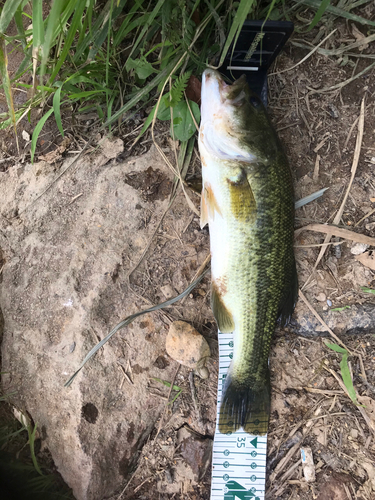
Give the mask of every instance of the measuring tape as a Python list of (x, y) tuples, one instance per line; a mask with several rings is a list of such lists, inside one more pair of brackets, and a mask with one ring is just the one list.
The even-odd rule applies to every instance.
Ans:
[(267, 435), (260, 436), (248, 434), (241, 429), (233, 433), (229, 432), (225, 434), (220, 433), (218, 428), (220, 404), (223, 386), (233, 354), (233, 333), (225, 334), (218, 332), (219, 348), (219, 370), (217, 408), (217, 421), (213, 447), (211, 500), (264, 500), (265, 496), (266, 466), (267, 442)]

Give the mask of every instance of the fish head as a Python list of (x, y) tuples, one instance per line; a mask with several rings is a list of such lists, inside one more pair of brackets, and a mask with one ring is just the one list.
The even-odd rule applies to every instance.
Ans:
[(226, 83), (218, 71), (206, 68), (202, 77), (201, 108), (201, 123), (199, 140), (201, 149), (205, 148), (208, 152), (223, 160), (254, 161), (261, 161), (265, 162), (277, 152), (279, 145), (277, 137), (273, 129), (264, 106), (259, 97), (250, 90), (244, 75), (231, 84)]

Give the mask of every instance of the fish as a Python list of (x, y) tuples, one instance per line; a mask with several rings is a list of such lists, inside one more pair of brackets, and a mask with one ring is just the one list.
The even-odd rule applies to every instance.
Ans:
[(209, 225), (211, 260), (211, 306), (220, 333), (233, 333), (233, 355), (223, 387), (220, 405), (218, 428), (220, 433), (230, 433), (242, 428), (249, 434), (263, 435), (267, 433), (270, 413), (270, 375), (268, 361), (271, 341), (277, 322), (285, 326), (292, 315), (298, 296), (298, 282), (293, 248), (294, 222), (294, 197), (291, 171), (283, 148), (260, 98), (250, 90), (244, 75), (231, 84), (226, 83), (218, 71), (207, 68), (202, 75), (201, 118), (198, 141), (202, 166), (201, 227)]

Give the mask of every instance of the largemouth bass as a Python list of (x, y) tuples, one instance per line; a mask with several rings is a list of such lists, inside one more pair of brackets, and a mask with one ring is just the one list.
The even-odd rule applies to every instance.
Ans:
[(201, 102), (201, 123), (199, 135), (199, 145), (202, 167), (201, 228), (209, 223), (212, 273), (211, 306), (220, 332), (226, 333), (233, 332), (234, 338), (233, 358), (226, 377), (220, 406), (219, 429), (221, 433), (233, 432), (240, 428), (251, 434), (266, 434), (268, 427), (270, 408), (270, 379), (268, 361), (271, 340), (278, 319), (284, 326), (289, 320), (299, 295), (293, 245), (294, 200), (291, 174), (285, 154), (260, 99), (250, 91), (244, 76), (231, 85), (226, 84), (217, 71), (208, 69), (203, 73)]

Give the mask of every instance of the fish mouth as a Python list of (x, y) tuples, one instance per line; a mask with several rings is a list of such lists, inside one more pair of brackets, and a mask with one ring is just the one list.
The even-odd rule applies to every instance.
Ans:
[(246, 92), (247, 84), (245, 74), (231, 84), (225, 82), (221, 74), (216, 70), (210, 69), (206, 69), (203, 74), (202, 84), (202, 96), (205, 92), (205, 90), (209, 91), (210, 89), (219, 94), (221, 104), (227, 104), (235, 106), (240, 106), (246, 97)]

